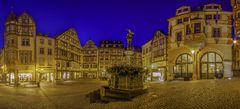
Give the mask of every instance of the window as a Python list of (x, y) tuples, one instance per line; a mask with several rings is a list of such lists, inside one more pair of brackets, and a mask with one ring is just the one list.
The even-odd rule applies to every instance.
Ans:
[(184, 22), (185, 22), (189, 21), (189, 17), (185, 17), (187, 18), (184, 18)]
[(14, 44), (15, 40), (14, 42), (14, 39), (11, 39), (11, 44)]
[(71, 67), (70, 64), (70, 62), (67, 62), (66, 65), (66, 67)]
[(32, 61), (32, 52), (30, 51), (19, 51), (20, 62), (23, 64), (30, 64)]
[(183, 10), (178, 10), (178, 13), (181, 13), (182, 11)]
[(206, 6), (206, 9), (212, 9), (212, 6)]
[(219, 9), (219, 6), (215, 6), (212, 8), (216, 9)]
[(205, 18), (207, 20), (211, 20), (212, 19), (212, 15), (206, 15)]
[(186, 35), (189, 35), (191, 32), (190, 24), (186, 25)]
[(48, 45), (52, 46), (50, 45), (52, 45), (52, 40), (48, 40)]
[(195, 23), (194, 26), (194, 33), (200, 33), (201, 31), (201, 23)]
[(217, 20), (221, 19), (220, 18), (220, 15), (214, 15), (214, 19)]
[(189, 10), (190, 9), (186, 8), (183, 10), (185, 12)]
[(216, 53), (212, 52), (208, 52), (210, 53), (206, 53), (205, 56), (204, 54), (201, 60), (201, 73), (200, 75), (202, 79), (211, 79), (215, 78), (215, 74), (224, 73), (223, 66), (223, 61), (220, 55)]
[(177, 24), (181, 24), (182, 23), (182, 19), (178, 19), (177, 22)]
[(40, 54), (44, 54), (44, 48), (40, 48)]
[(52, 55), (52, 49), (50, 47), (48, 50), (48, 55)]
[(14, 25), (10, 25), (10, 30), (11, 32), (14, 31)]
[(158, 43), (156, 42), (154, 42), (154, 47), (157, 47), (158, 45)]
[(40, 39), (40, 44), (44, 44), (44, 39)]
[(182, 54), (177, 58), (175, 67), (174, 70), (176, 79), (177, 78), (188, 77), (192, 77), (193, 67), (192, 63), (193, 63), (192, 57), (188, 54)]
[(177, 41), (182, 41), (182, 32), (178, 32), (177, 35)]
[(215, 38), (219, 38), (221, 34), (220, 28), (213, 28), (213, 37)]
[(29, 29), (28, 27), (22, 27), (22, 32), (24, 33), (28, 33)]
[(240, 12), (238, 12), (238, 17), (240, 20)]
[(23, 38), (22, 41), (22, 46), (30, 46), (30, 39), (28, 38)]

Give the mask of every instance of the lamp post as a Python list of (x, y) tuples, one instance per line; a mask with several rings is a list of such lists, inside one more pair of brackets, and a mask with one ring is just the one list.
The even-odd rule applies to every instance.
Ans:
[(239, 53), (237, 51), (237, 46), (238, 42), (235, 38), (233, 41), (233, 71), (237, 71), (238, 70), (237, 66), (238, 67), (236, 63), (238, 62), (236, 61), (237, 59), (237, 55), (239, 55)]

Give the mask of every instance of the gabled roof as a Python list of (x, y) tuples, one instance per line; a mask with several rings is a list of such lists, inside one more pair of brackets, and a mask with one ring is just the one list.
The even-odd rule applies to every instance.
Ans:
[(84, 46), (83, 48), (97, 48), (97, 47), (93, 41), (92, 40), (88, 40)]
[(154, 35), (153, 40), (156, 38), (165, 37), (169, 36), (168, 35), (162, 31), (161, 30), (157, 30)]
[(9, 15), (7, 17), (6, 21), (17, 21), (17, 17), (15, 13), (12, 11), (11, 11)]
[(56, 40), (64, 39), (66, 35), (67, 36), (70, 36), (76, 40), (78, 41), (79, 47), (82, 47), (80, 43), (79, 38), (75, 29), (76, 28), (68, 28), (67, 30), (60, 34), (55, 37)]

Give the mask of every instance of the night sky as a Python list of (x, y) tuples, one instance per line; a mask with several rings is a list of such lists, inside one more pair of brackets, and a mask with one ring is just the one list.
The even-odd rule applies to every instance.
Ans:
[(181, 6), (185, 5), (190, 6), (197, 6), (213, 2), (222, 4), (224, 10), (231, 11), (230, 0), (0, 0), (0, 47), (3, 48), (4, 27), (4, 23), (7, 16), (10, 12), (12, 5), (14, 11), (19, 15), (25, 11), (29, 13), (34, 19), (36, 23), (37, 27), (37, 32), (42, 32), (43, 34), (47, 34), (51, 37), (54, 37), (69, 28), (72, 27), (76, 28), (81, 44), (84, 45), (88, 39), (92, 39), (95, 43), (99, 44), (99, 40), (122, 40), (125, 44), (126, 42), (125, 38), (127, 33), (127, 29), (130, 28), (135, 34), (133, 41), (134, 45), (140, 46), (142, 45), (152, 38), (155, 31), (159, 29), (167, 33), (168, 25), (167, 19), (175, 15), (175, 10)]

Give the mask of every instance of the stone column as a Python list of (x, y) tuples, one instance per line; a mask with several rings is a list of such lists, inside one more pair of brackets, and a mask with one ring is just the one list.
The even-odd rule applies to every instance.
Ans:
[(17, 88), (19, 84), (19, 74), (18, 76), (19, 72), (18, 70), (14, 70), (14, 79), (15, 77), (14, 82), (14, 84)]
[(192, 72), (193, 70), (192, 75), (192, 80), (197, 80), (197, 71), (198, 73), (197, 68), (197, 57), (195, 53), (191, 56), (193, 56), (193, 64), (191, 65), (193, 65), (192, 69), (193, 67)]
[(232, 78), (233, 77), (232, 66), (232, 62), (230, 61), (225, 61), (223, 62), (224, 68), (224, 78)]
[(173, 74), (174, 70), (173, 72), (174, 66), (174, 64), (170, 63), (168, 65), (168, 71), (166, 77), (168, 81), (171, 80), (175, 79), (174, 78), (173, 76), (175, 76)]

